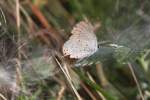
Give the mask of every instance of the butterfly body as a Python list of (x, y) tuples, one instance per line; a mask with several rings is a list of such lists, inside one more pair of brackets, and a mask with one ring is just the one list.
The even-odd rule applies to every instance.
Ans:
[(69, 54), (70, 58), (81, 59), (83, 58), (91, 55), (97, 51), (98, 47), (96, 35), (94, 34), (94, 30), (93, 26), (88, 22), (82, 21), (78, 23), (73, 29), (71, 33), (72, 33), (72, 35), (67, 42), (66, 41), (63, 47), (63, 54), (66, 56), (68, 56)]

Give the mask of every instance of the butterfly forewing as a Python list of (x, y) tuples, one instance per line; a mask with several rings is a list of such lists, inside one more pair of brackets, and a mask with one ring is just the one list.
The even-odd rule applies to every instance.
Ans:
[(96, 52), (98, 46), (97, 45), (97, 39), (95, 34), (94, 33), (93, 26), (88, 22), (82, 21), (80, 22), (74, 27), (72, 31), (71, 30), (72, 35), (66, 43), (64, 44), (63, 49), (63, 53), (65, 56), (68, 55), (71, 57), (69, 58), (74, 58), (78, 59), (83, 58), (89, 56), (95, 52)]

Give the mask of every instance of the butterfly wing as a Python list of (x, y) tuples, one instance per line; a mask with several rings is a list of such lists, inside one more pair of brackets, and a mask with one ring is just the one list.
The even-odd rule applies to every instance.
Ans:
[(87, 22), (82, 21), (76, 25), (73, 29), (71, 33), (72, 33), (72, 35), (66, 43), (64, 44), (63, 49), (63, 53), (64, 55), (68, 55), (71, 57), (69, 58), (74, 58), (78, 59), (83, 58), (89, 56), (95, 52), (96, 52), (98, 46), (97, 45), (97, 39), (93, 29), (94, 29), (92, 25), (88, 22)]

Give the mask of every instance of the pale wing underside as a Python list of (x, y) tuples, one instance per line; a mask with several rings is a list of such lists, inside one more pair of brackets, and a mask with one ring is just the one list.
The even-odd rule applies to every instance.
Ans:
[(91, 24), (91, 23), (83, 21), (82, 21), (77, 24), (76, 25), (71, 32), (73, 34), (84, 34), (82, 33), (88, 34), (86, 32), (90, 33), (94, 33), (94, 28)]
[(94, 53), (97, 49), (97, 39), (93, 31), (93, 28), (91, 24), (86, 22), (82, 22), (84, 21), (80, 22), (81, 23), (77, 24), (75, 28), (74, 27), (71, 33), (73, 34), (65, 44), (64, 43), (63, 49), (63, 53), (65, 56), (68, 55), (71, 57), (69, 58), (76, 58), (78, 59), (86, 57)]

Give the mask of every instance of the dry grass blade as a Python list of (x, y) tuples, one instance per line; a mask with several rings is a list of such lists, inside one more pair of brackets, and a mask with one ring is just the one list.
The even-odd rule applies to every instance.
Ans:
[(107, 81), (103, 68), (104, 67), (100, 64), (96, 64), (97, 74), (98, 77), (100, 82), (101, 82), (102, 86), (104, 87), (109, 85), (108, 79)]
[(85, 84), (81, 81), (81, 85), (88, 94), (92, 99), (93, 100), (97, 100), (95, 97)]
[(75, 88), (73, 84), (70, 76), (68, 72), (69, 71), (65, 69), (67, 68), (63, 68), (67, 66), (66, 65), (65, 63), (64, 66), (61, 65), (57, 59), (56, 57), (55, 59), (56, 61), (63, 72), (68, 81), (71, 86), (71, 87), (73, 90), (78, 99), (78, 100), (82, 100), (82, 99), (79, 94)]
[(16, 68), (16, 85), (18, 86), (22, 85), (20, 86), (23, 86), (23, 80), (22, 82), (23, 78), (22, 80), (21, 66), (21, 62), (17, 59), (15, 59), (16, 63), (17, 63)]
[(19, 0), (16, 0), (16, 17), (17, 27), (19, 31), (20, 29), (20, 7)]
[[(17, 26), (17, 30), (18, 36), (17, 34), (18, 39), (17, 43), (18, 41), (18, 47), (20, 44), (20, 40), (21, 42), (20, 37), (21, 39), (20, 32), (20, 24), (21, 26), (20, 17), (20, 5), (19, 0), (16, 0), (16, 20)], [(21, 54), (19, 49), (18, 52), (18, 57), (21, 58)]]
[(7, 100), (6, 97), (4, 97), (0, 92), (0, 96), (2, 100)]
[[(102, 100), (106, 100), (106, 99), (102, 93), (98, 91), (97, 92), (101, 98)], [(95, 83), (95, 82), (92, 76), (87, 72), (87, 74), (90, 80)]]
[(133, 77), (138, 89), (140, 95), (142, 100), (145, 100), (143, 94), (139, 83), (137, 79), (133, 69), (131, 64), (129, 63), (128, 62), (128, 66), (131, 72)]
[(5, 25), (7, 22), (3, 11), (1, 7), (0, 8), (0, 9), (2, 16), (4, 20)]
[(63, 95), (65, 90), (65, 88), (66, 87), (62, 86), (58, 94), (58, 96), (56, 100), (62, 100)]
[(63, 95), (66, 89), (66, 86), (63, 81), (62, 81), (58, 78), (55, 76), (53, 76), (53, 79), (61, 85), (61, 88), (59, 92), (58, 93), (57, 99), (55, 100), (62, 100), (62, 99), (64, 95)]

